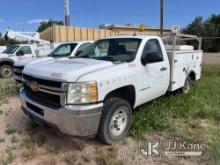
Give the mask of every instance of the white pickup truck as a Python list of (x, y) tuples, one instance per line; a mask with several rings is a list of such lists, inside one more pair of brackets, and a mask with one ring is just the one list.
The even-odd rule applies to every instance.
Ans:
[(60, 58), (73, 57), (80, 54), (82, 51), (90, 45), (92, 44), (92, 41), (76, 41), (78, 42), (73, 42), (63, 43), (56, 47), (49, 55), (37, 58), (24, 60), (16, 62), (14, 65), (14, 71), (13, 78), (19, 85), (22, 81), (22, 72), (24, 68), (27, 64), (33, 64), (37, 62), (49, 61)]
[[(5, 78), (11, 77), (11, 76), (13, 72), (13, 66), (15, 62), (20, 61), (27, 60), (31, 59), (36, 58), (37, 54), (37, 52), (39, 52), (38, 48), (37, 50), (33, 45), (25, 45), (21, 44), (23, 45), (15, 45), (7, 46), (7, 48), (1, 53), (0, 54), (0, 77)], [(43, 55), (45, 55), (44, 53)]]
[[(89, 47), (78, 57), (71, 59), (61, 59), (37, 63), (26, 66), (23, 72), (23, 82), (24, 88), (21, 90), (20, 95), (22, 102), (22, 110), (34, 120), (56, 129), (67, 135), (92, 137), (96, 136), (103, 142), (107, 144), (111, 144), (120, 140), (128, 134), (132, 119), (132, 111), (137, 107), (161, 96), (170, 91), (174, 91), (180, 89), (185, 93), (189, 92), (191, 86), (194, 81), (199, 80), (201, 76), (202, 56), (203, 52), (199, 49), (195, 50), (190, 46), (181, 46), (175, 45), (177, 40), (181, 38), (181, 43), (185, 39), (188, 41), (190, 37), (194, 40), (200, 40), (194, 36), (184, 36), (175, 34), (170, 37), (146, 36), (129, 36), (115, 37), (98, 40)], [(167, 51), (162, 39), (173, 43), (172, 46), (167, 46)]]

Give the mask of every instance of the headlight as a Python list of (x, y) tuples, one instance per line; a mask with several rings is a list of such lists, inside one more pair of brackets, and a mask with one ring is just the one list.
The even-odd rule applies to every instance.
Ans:
[(92, 103), (97, 102), (98, 95), (97, 92), (97, 84), (94, 80), (94, 82), (74, 83), (70, 83), (68, 87), (67, 100), (67, 104), (79, 104)]

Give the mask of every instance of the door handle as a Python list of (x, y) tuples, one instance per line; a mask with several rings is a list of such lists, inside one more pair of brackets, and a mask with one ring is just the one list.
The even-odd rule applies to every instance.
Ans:
[(166, 71), (168, 69), (166, 67), (162, 67), (160, 70), (162, 73), (162, 71)]

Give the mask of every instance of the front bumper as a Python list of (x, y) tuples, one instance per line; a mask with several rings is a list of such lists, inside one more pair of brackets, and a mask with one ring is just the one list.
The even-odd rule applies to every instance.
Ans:
[(18, 76), (14, 74), (13, 73), (12, 78), (17, 82), (15, 83), (22, 84), (22, 76)]
[(100, 121), (103, 104), (104, 103), (99, 103), (94, 105), (76, 106), (67, 106), (57, 109), (51, 108), (48, 106), (43, 105), (36, 102), (32, 100), (25, 94), (24, 90), (21, 90), (20, 95), (22, 103), (22, 108), (24, 112), (32, 118), (43, 124), (45, 124), (52, 127), (57, 128), (61, 133), (74, 136), (87, 137), (92, 137), (96, 135), (99, 127), (99, 123)]

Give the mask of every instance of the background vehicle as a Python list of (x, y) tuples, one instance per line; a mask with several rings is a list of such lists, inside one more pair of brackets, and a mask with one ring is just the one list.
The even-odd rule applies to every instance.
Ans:
[[(65, 134), (79, 136), (96, 136), (105, 143), (110, 144), (122, 139), (128, 134), (132, 119), (132, 110), (139, 106), (163, 95), (169, 91), (174, 91), (180, 88), (183, 93), (188, 93), (194, 81), (199, 80), (201, 76), (202, 57), (201, 44), (198, 45), (198, 50), (194, 50), (192, 46), (176, 45), (177, 41), (182, 42), (192, 40), (202, 41), (195, 36), (184, 35), (180, 34), (171, 34), (163, 37), (153, 36), (127, 36), (108, 38), (96, 41), (75, 59), (62, 59), (37, 63), (25, 67), (23, 74), (23, 82), (24, 88), (20, 94), (22, 101), (22, 108), (24, 112), (32, 118), (37, 121), (58, 129)], [(168, 44), (165, 48), (164, 43)]]
[(92, 41), (78, 41), (80, 42), (75, 42), (63, 43), (61, 44), (56, 48), (48, 55), (43, 57), (34, 59), (30, 59), (19, 61), (14, 64), (14, 73), (13, 78), (17, 83), (21, 83), (22, 81), (22, 72), (24, 68), (27, 64), (33, 64), (39, 62), (52, 61), (50, 60), (61, 58), (70, 57), (74, 57), (75, 55), (79, 55), (82, 51), (90, 45), (92, 44)]
[(0, 46), (0, 53), (4, 51), (6, 48), (6, 46)]
[(24, 60), (29, 59), (36, 58), (37, 54), (36, 55), (37, 50), (31, 45), (10, 45), (12, 46), (7, 46), (7, 50), (6, 48), (1, 54), (0, 52), (0, 77), (5, 78), (9, 77), (12, 75), (13, 71), (13, 65), (15, 62)]
[(54, 45), (49, 42), (45, 40), (40, 39), (39, 33), (35, 32), (17, 32), (9, 29), (4, 33), (3, 38), (6, 40), (12, 39), (20, 43), (24, 43), (26, 44), (14, 45), (9, 45), (4, 51), (0, 53), (0, 77), (5, 78), (9, 77), (12, 75), (13, 71), (13, 64), (18, 61), (26, 60), (28, 59), (35, 58), (38, 56), (44, 56), (51, 52), (51, 51), (54, 47), (52, 46)]

